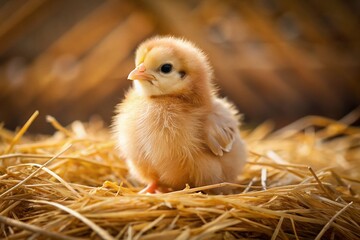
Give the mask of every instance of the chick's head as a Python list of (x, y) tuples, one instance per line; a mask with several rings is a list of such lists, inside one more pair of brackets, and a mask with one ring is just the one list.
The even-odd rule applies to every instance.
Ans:
[(206, 56), (203, 52), (191, 43), (185, 40), (172, 37), (156, 37), (148, 40), (141, 44), (137, 50), (135, 59), (136, 67), (128, 76), (128, 80), (134, 80), (134, 86), (136, 91), (146, 96), (179, 95), (189, 95), (210, 92), (211, 85), (212, 71)]

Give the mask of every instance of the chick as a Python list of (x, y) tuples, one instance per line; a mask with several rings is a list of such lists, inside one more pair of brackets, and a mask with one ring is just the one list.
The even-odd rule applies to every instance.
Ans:
[[(160, 186), (177, 190), (182, 189), (188, 184), (193, 187), (225, 182), (234, 182), (241, 170), (246, 160), (246, 149), (238, 131), (239, 121), (238, 113), (234, 106), (225, 100), (217, 97), (214, 85), (212, 83), (213, 74), (212, 69), (204, 53), (189, 41), (172, 37), (155, 37), (145, 41), (137, 48), (135, 62), (136, 68), (128, 74), (128, 79), (133, 81), (133, 86), (127, 93), (124, 100), (117, 107), (113, 123), (113, 131), (120, 151), (127, 162), (131, 174), (140, 181), (149, 185), (142, 192), (154, 193)], [(226, 188), (216, 192), (227, 192)]]

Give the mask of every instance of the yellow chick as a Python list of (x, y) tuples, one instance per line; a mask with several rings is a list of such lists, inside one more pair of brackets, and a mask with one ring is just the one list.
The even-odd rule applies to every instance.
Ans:
[[(148, 184), (142, 192), (154, 193), (159, 188), (183, 189), (188, 184), (193, 187), (226, 182), (234, 182), (239, 174), (246, 160), (246, 149), (238, 131), (239, 121), (238, 113), (234, 106), (225, 100), (217, 97), (215, 89), (212, 83), (213, 74), (212, 69), (204, 53), (189, 41), (172, 37), (154, 37), (142, 43), (136, 51), (136, 68), (129, 74), (128, 79), (133, 81), (133, 86), (127, 93), (125, 98), (117, 107), (116, 114), (113, 124), (113, 131), (117, 141), (118, 148), (127, 162), (131, 174), (142, 182)], [(226, 192), (226, 188), (216, 192)]]

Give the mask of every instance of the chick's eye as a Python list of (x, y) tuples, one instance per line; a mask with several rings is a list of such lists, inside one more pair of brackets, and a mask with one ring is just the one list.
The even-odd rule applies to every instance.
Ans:
[(173, 65), (172, 67), (172, 65), (167, 63), (168, 64), (163, 64), (160, 69), (160, 70), (162, 73), (166, 73), (166, 74), (171, 72), (172, 70)]

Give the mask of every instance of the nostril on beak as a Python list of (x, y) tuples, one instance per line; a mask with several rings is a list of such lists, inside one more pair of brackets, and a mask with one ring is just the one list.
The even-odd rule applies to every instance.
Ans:
[(145, 72), (146, 70), (146, 69), (143, 63), (142, 63), (137, 67), (139, 72)]

